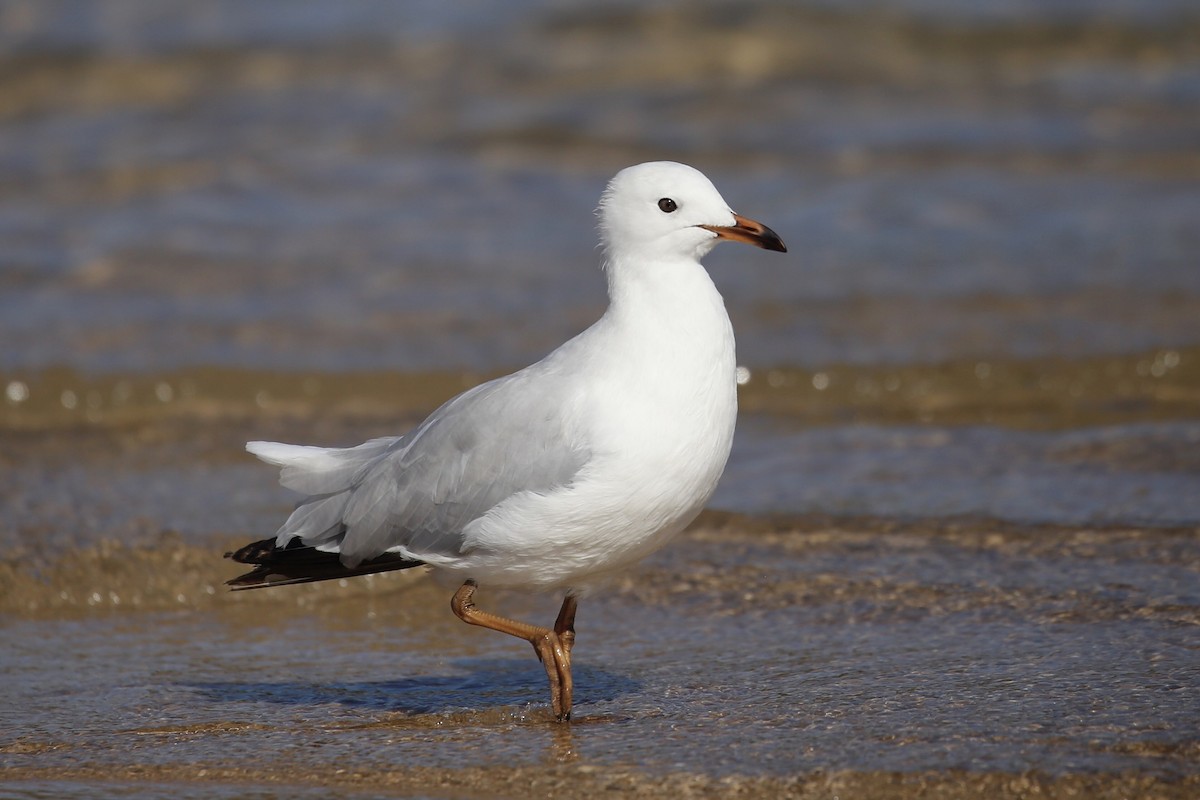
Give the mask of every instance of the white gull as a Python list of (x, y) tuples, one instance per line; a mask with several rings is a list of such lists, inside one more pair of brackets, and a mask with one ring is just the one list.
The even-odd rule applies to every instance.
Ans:
[[(240, 590), (322, 580), (427, 565), (461, 583), (450, 604), (461, 620), (529, 640), (546, 668), (555, 718), (569, 720), (572, 707), (571, 653), (577, 600), (585, 590), (658, 549), (697, 515), (713, 493), (729, 455), (737, 413), (734, 338), (724, 303), (699, 260), (724, 238), (786, 253), (782, 240), (766, 226), (734, 213), (704, 174), (680, 163), (652, 162), (621, 170), (602, 195), (599, 212), (610, 304), (599, 321), (532, 366), (475, 387), (448, 401), (412, 432), (341, 449), (252, 441), (247, 450), (281, 469), (281, 484), (305, 496), (275, 536), (226, 555), (256, 568), (228, 583)], [(566, 591), (558, 618), (551, 629), (507, 619), (478, 609), (473, 600), (478, 585)]]

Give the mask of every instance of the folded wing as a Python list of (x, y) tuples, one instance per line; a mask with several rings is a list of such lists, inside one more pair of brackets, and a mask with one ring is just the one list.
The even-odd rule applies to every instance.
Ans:
[(281, 467), (281, 484), (306, 495), (276, 535), (276, 547), (286, 547), (296, 539), (319, 550), (340, 553), (341, 564), (351, 568), (385, 553), (397, 553), (408, 559), (436, 561), (462, 553), (463, 527), (502, 501), (518, 492), (547, 492), (569, 484), (591, 455), (580, 431), (572, 423), (571, 398), (561, 386), (543, 378), (536, 392), (521, 386), (536, 378), (525, 371), (480, 385), (446, 403), (417, 428), (404, 436), (375, 439), (353, 448), (325, 448), (252, 441), (246, 448), (264, 461)]

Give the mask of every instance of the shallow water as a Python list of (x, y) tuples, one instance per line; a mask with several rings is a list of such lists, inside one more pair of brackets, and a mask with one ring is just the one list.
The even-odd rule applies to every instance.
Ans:
[[(996, 3), (506, 3), (504, 13), (449, 4), (39, 2), (0, 3), (0, 600), (0, 797), (260, 797), (376, 793), (421, 797), (557, 794), (828, 796), (1195, 796), (1200, 782), (1200, 455), (1200, 23), (1188, 2)], [(248, 438), (346, 444), (402, 430), (456, 391), (536, 358), (592, 321), (604, 305), (591, 208), (614, 170), (651, 157), (688, 161), (707, 172), (736, 209), (777, 229), (791, 249), (787, 257), (724, 246), (707, 260), (738, 331), (743, 417), (714, 514), (580, 611), (578, 719), (568, 728), (548, 722), (543, 672), (524, 645), (454, 621), (444, 592), (414, 575), (230, 596), (225, 548), (274, 529), (292, 501), (240, 448)], [(555, 599), (486, 595), (516, 616), (547, 619)]]
[[(582, 604), (577, 717), (567, 735), (548, 722), (541, 668), (519, 642), (467, 628), (445, 613), (446, 593), (425, 580), (391, 581), (399, 587), (341, 598), (309, 592), (303, 614), (287, 600), (219, 596), (201, 610), (8, 621), (4, 707), (22, 709), (4, 759), (7, 767), (33, 762), (41, 769), (90, 763), (167, 765), (221, 763), (230, 752), (253, 751), (260, 765), (298, 759), (379, 771), (396, 762), (434, 767), (564, 758), (660, 773), (679, 771), (713, 775), (831, 770), (1117, 771), (1141, 768), (1172, 776), (1190, 771), (1187, 744), (1197, 709), (1197, 545), (1191, 536), (1096, 534), (1081, 542), (1049, 531), (1034, 540), (994, 531), (987, 542), (934, 534), (857, 535), (852, 531), (794, 546), (798, 534), (770, 537), (698, 534), (656, 559), (612, 595)], [(549, 614), (550, 603), (507, 596), (501, 605), (525, 617)]]

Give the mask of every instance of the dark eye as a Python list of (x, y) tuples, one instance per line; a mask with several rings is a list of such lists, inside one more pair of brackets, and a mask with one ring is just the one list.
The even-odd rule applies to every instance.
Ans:
[(665, 213), (671, 213), (677, 210), (678, 206), (674, 200), (670, 198), (661, 198), (657, 204), (659, 209)]

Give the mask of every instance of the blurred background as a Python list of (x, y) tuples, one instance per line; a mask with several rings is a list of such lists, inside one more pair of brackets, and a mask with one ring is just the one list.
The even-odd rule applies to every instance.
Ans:
[(1200, 17), (1189, 0), (1005, 2), (578, 2), (440, 3), (340, 2), (10, 2), (0, 3), (0, 332), (5, 370), (155, 371), (200, 364), (312, 370), (509, 369), (535, 359), (598, 316), (604, 303), (592, 212), (607, 177), (623, 166), (652, 158), (685, 161), (709, 173), (734, 208), (776, 227), (793, 250), (786, 262), (724, 247), (710, 263), (734, 315), (743, 362), (753, 367), (1129, 353), (1196, 344), (1200, 332)]
[[(705, 261), (735, 321), (742, 381), (739, 432), (714, 513), (587, 613), (581, 714), (622, 724), (585, 728), (584, 760), (713, 773), (811, 768), (1148, 770), (1196, 776), (1200, 492), (1200, 13), (1195, 0), (942, 0), (385, 2), (381, 0), (0, 0), (0, 634), (1, 713), (0, 770), (122, 764), (225, 763), (231, 746), (286, 760), (298, 733), (323, 766), (351, 751), (383, 770), (478, 756), (478, 729), (505, 732), (495, 758), (541, 765), (545, 736), (519, 710), (543, 696), (544, 677), (510, 642), (476, 638), (446, 614), (440, 593), (397, 602), (336, 605), (304, 591), (229, 598), (224, 548), (274, 532), (293, 499), (241, 447), (248, 438), (340, 445), (402, 431), (466, 385), (531, 362), (592, 322), (606, 306), (593, 211), (608, 177), (633, 162), (671, 158), (704, 170), (734, 209), (774, 228), (790, 247), (786, 256), (725, 245)], [(618, 622), (660, 620), (639, 639)], [(297, 649), (315, 627), (328, 647)], [(405, 738), (391, 725), (432, 725)]]
[[(597, 318), (605, 303), (592, 213), (607, 178), (627, 164), (654, 159), (684, 160), (709, 174), (735, 209), (772, 225), (792, 248), (785, 258), (721, 247), (708, 260), (736, 325), (749, 415), (718, 505), (739, 510), (848, 514), (978, 514), (1031, 520), (1195, 522), (1200, 516), (1195, 470), (1200, 287), (1200, 17), (1189, 0), (1009, 2), (510, 2), (506, 3), (9, 1), (0, 4), (0, 325), (4, 420), (18, 428), (283, 411), (320, 418), (332, 403), (367, 405), (389, 420), (426, 411), (467, 383), (532, 362)], [(863, 424), (941, 422), (1002, 426), (928, 436)], [(1043, 460), (1048, 448), (1064, 454), (1054, 475), (1013, 472), (1011, 464)], [(1087, 428), (1060, 442), (1028, 437), (1013, 428)], [(1130, 451), (1141, 461), (1135, 489), (1111, 462)], [(1162, 480), (1142, 480), (1156, 454), (1169, 460)], [(857, 428), (812, 432), (809, 422), (861, 424)], [(1084, 457), (1105, 461), (1094, 474), (1078, 474)], [(1152, 422), (1158, 426), (1098, 430), (1093, 426)], [(1018, 481), (998, 493), (986, 476)], [(801, 423), (793, 447), (779, 445)]]
[[(289, 436), (346, 445), (362, 433), (394, 432), (474, 380), (532, 362), (596, 318), (606, 304), (592, 213), (606, 180), (621, 167), (651, 158), (687, 161), (709, 174), (735, 209), (775, 227), (792, 249), (782, 259), (727, 246), (708, 259), (738, 331), (745, 420), (717, 507), (745, 512), (929, 518), (963, 514), (1028, 522), (1192, 524), (1200, 520), (1200, 362), (1200, 17), (1186, 0), (1055, 2), (532, 2), (485, 3), (295, 2), (6, 2), (0, 4), (0, 411), (9, 430), (109, 429), (185, 420), (162, 455), (172, 470), (197, 468), (180, 445), (217, 438), (210, 451), (238, 460), (240, 428), (223, 441), (204, 420), (292, 420)], [(128, 536), (130, 520), (150, 518), (145, 527), (211, 533), (210, 501), (247, 484), (272, 492), (270, 470), (234, 471), (148, 493), (139, 466), (122, 495), (106, 463), (101, 481), (14, 468), (6, 479), (20, 525), (45, 521), (35, 496), (49, 492), (62, 505), (114, 510), (80, 523), (72, 537)]]

